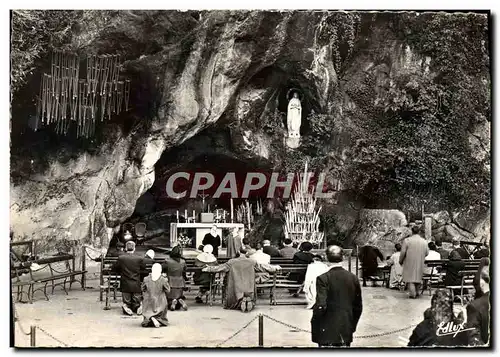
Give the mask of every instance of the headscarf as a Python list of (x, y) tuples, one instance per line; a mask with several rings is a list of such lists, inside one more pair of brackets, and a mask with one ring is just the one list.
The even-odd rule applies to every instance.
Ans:
[(125, 242), (130, 241), (133, 237), (131, 233), (129, 233), (131, 232), (127, 230), (124, 234), (124, 237), (123, 238)]
[(431, 300), (431, 307), (432, 321), (435, 327), (439, 326), (442, 322), (446, 323), (454, 320), (453, 305), (453, 301), (451, 292), (447, 289), (437, 289)]
[(170, 253), (170, 257), (175, 260), (179, 262), (182, 257), (182, 249), (180, 245), (176, 245), (171, 251)]
[(207, 263), (207, 264), (215, 262), (217, 260), (216, 258), (213, 254), (213, 246), (209, 244), (206, 244), (203, 249), (203, 253), (201, 253), (198, 255), (196, 259), (203, 263)]
[(155, 263), (154, 265), (153, 263), (151, 275), (152, 281), (157, 281), (161, 275), (162, 273), (162, 267), (159, 263)]
[(146, 257), (147, 255), (150, 259), (154, 259), (155, 253), (152, 249), (151, 249), (147, 251), (145, 255)]
[(131, 241), (127, 241), (125, 247), (127, 252), (131, 252), (135, 250), (135, 242)]

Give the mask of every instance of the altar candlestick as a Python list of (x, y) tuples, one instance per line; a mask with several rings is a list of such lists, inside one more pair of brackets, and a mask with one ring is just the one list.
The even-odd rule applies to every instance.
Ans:
[(230, 201), (230, 213), (231, 223), (233, 223), (233, 198), (231, 198)]

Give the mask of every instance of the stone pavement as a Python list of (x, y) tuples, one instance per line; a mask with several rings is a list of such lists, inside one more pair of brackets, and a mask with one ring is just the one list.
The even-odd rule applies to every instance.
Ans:
[[(267, 298), (260, 299), (255, 309), (249, 313), (221, 309), (220, 302), (211, 307), (194, 303), (192, 295), (188, 297), (189, 311), (168, 312), (170, 326), (162, 328), (143, 328), (139, 325), (143, 318), (139, 316), (128, 317), (121, 314), (120, 302), (112, 302), (110, 311), (103, 311), (104, 302), (99, 302), (98, 281), (93, 279), (87, 283), (90, 288), (82, 292), (77, 284), (67, 296), (60, 289), (50, 296), (51, 301), (45, 301), (42, 294), (37, 293), (34, 304), (16, 303), (16, 309), (24, 330), (29, 333), (29, 325), (36, 324), (67, 345), (73, 347), (213, 347), (222, 343), (260, 313), (265, 314), (293, 326), (294, 328), (264, 318), (264, 347), (316, 347), (311, 341), (310, 334), (296, 329), (310, 330), (311, 310), (306, 310), (304, 305), (270, 306)], [(407, 345), (402, 341), (410, 336), (412, 328), (396, 333), (384, 336), (364, 338), (356, 337), (384, 333), (400, 329), (418, 323), (422, 320), (425, 309), (430, 306), (430, 298), (427, 294), (416, 300), (408, 299), (406, 293), (387, 289), (382, 287), (365, 287), (363, 291), (364, 310), (356, 332), (352, 347), (401, 347)], [(219, 347), (256, 347), (258, 343), (258, 320), (254, 320), (246, 329)], [(36, 347), (48, 347), (65, 346), (47, 336), (44, 332), (36, 330)], [(19, 347), (29, 347), (29, 336), (23, 335), (16, 322), (15, 335), (15, 345)]]

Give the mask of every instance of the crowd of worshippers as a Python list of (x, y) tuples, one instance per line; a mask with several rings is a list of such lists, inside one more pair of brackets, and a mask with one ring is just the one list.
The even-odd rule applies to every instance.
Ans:
[[(312, 253), (313, 245), (308, 241), (295, 248), (290, 240), (285, 240), (283, 249), (273, 248), (268, 240), (251, 246), (246, 238), (241, 239), (235, 230), (227, 242), (228, 261), (222, 264), (217, 263), (220, 241), (215, 228), (206, 236), (194, 263), (201, 268), (193, 277), (194, 283), (200, 286), (196, 301), (203, 304), (203, 298), (208, 292), (215, 272), (225, 272), (225, 298), (223, 304), (223, 309), (239, 309), (246, 313), (254, 308), (257, 296), (256, 283), (264, 281), (273, 273), (281, 270), (280, 265), (270, 265), (271, 256), (291, 258), (294, 263), (308, 265), (305, 274), (289, 277), (301, 282), (307, 303), (306, 308), (313, 310), (311, 322), (312, 341), (323, 347), (350, 346), (353, 336), (362, 313), (362, 296), (360, 283), (357, 276), (342, 267), (343, 251), (339, 246), (329, 244), (323, 257)], [(126, 245), (127, 254), (120, 254), (114, 268), (120, 272), (123, 301), (123, 312), (128, 315), (135, 313), (143, 315), (142, 327), (158, 327), (168, 325), (167, 310), (187, 309), (185, 298), (186, 261), (182, 258), (182, 247), (178, 245), (174, 247), (163, 264), (153, 264), (152, 272), (141, 281), (140, 274), (148, 260), (154, 260), (154, 251), (148, 251), (145, 258), (134, 255), (135, 245), (131, 240)], [(476, 291), (475, 298), (457, 317), (453, 310), (453, 294), (447, 289), (437, 289), (431, 300), (431, 307), (424, 312), (424, 319), (415, 329), (410, 338), (409, 346), (443, 346), (486, 345), (489, 340), (489, 258), (483, 256), (474, 281)], [(421, 236), (419, 227), (413, 227), (411, 236), (406, 238), (387, 261), (391, 266), (391, 279), (392, 287), (408, 286), (410, 298), (417, 298), (420, 294), (426, 259), (440, 259), (447, 253), (450, 263), (463, 260), (467, 252), (454, 239), (452, 251), (446, 253), (440, 244), (430, 244)], [(371, 242), (360, 249), (363, 285), (369, 280), (378, 264), (377, 259), (384, 260), (380, 250)], [(460, 326), (460, 333), (447, 333), (455, 326)], [(448, 282), (455, 275), (446, 271)], [(460, 270), (462, 265), (450, 269)]]
[[(304, 242), (297, 247), (286, 238), (281, 249), (274, 247), (267, 240), (250, 245), (247, 239), (240, 239), (236, 228), (227, 240), (227, 255), (230, 259), (225, 264), (217, 264), (217, 260), (221, 241), (214, 228), (206, 235), (199, 249), (202, 252), (195, 257), (195, 266), (200, 267), (193, 275), (193, 283), (200, 288), (195, 299), (195, 303), (203, 303), (208, 294), (216, 272), (225, 272), (225, 297), (223, 305), (224, 309), (239, 309), (244, 312), (250, 311), (254, 308), (257, 296), (256, 283), (262, 283), (271, 280), (271, 274), (281, 269), (280, 265), (270, 265), (271, 257), (282, 257), (290, 259), (297, 264), (308, 264), (322, 260), (321, 256), (311, 253), (313, 246), (310, 242)], [(148, 250), (144, 257), (135, 254), (135, 243), (127, 240), (124, 251), (118, 243), (118, 258), (112, 269), (119, 274), (123, 301), (122, 309), (124, 314), (131, 315), (135, 313), (144, 316), (143, 327), (158, 326), (167, 325), (167, 310), (188, 310), (185, 294), (187, 265), (180, 245), (174, 246), (162, 264), (154, 263), (154, 250)], [(290, 278), (300, 283), (304, 283), (307, 273), (298, 273)], [(315, 295), (309, 285), (306, 294), (310, 309)], [(151, 274), (145, 275), (146, 267), (152, 264)], [(297, 296), (297, 289), (289, 291)], [(311, 279), (311, 285), (315, 284), (315, 279)]]
[[(455, 316), (453, 309), (454, 302), (462, 303), (461, 298), (461, 288), (441, 288), (437, 289), (431, 300), (431, 307), (424, 312), (424, 319), (415, 329), (410, 339), (409, 346), (457, 346), (486, 345), (489, 340), (489, 285), (490, 279), (489, 275), (490, 255), (488, 244), (481, 249), (475, 252), (472, 258), (480, 260), (478, 269), (473, 280), (474, 292), (474, 300), (466, 306), (466, 310)], [(409, 298), (416, 299), (426, 289), (424, 275), (431, 275), (433, 267), (426, 266), (425, 262), (432, 260), (449, 260), (440, 273), (444, 276), (441, 285), (447, 287), (461, 286), (462, 282), (460, 271), (465, 269), (465, 261), (470, 258), (469, 253), (460, 245), (460, 241), (454, 237), (452, 241), (452, 249), (448, 250), (443, 248), (442, 244), (439, 240), (427, 242), (420, 234), (420, 227), (414, 226), (410, 237), (404, 239), (402, 243), (395, 244), (394, 252), (386, 261), (387, 265), (391, 266), (389, 285), (391, 289), (409, 290)], [(380, 261), (385, 261), (381, 252), (374, 244), (371, 240), (359, 250), (359, 256), (362, 266), (362, 273), (363, 287), (370, 279), (375, 286), (377, 270)], [(460, 326), (468, 331), (454, 335), (442, 333), (446, 326)], [(464, 294), (468, 294), (467, 288), (463, 290)]]
[[(389, 288), (402, 290), (409, 289), (409, 298), (415, 299), (419, 297), (421, 292), (427, 287), (421, 285), (426, 283), (422, 277), (431, 275), (433, 267), (426, 266), (426, 261), (439, 260), (449, 260), (439, 273), (445, 275), (442, 282), (443, 286), (460, 286), (462, 279), (459, 272), (465, 269), (465, 261), (470, 258), (469, 253), (460, 245), (460, 241), (456, 238), (452, 238), (452, 249), (443, 248), (441, 240), (427, 242), (421, 235), (420, 226), (412, 226), (412, 235), (400, 242), (395, 244), (393, 254), (385, 260), (380, 249), (375, 246), (373, 240), (369, 240), (364, 246), (360, 247), (358, 255), (361, 263), (363, 286), (367, 287), (367, 281), (371, 282), (374, 287), (379, 280), (377, 275), (379, 271), (379, 263), (385, 263), (391, 267), (389, 279)], [(483, 248), (474, 253), (473, 259), (481, 259), (480, 266), (489, 265), (489, 248), (486, 244)], [(477, 297), (480, 293), (479, 282), (476, 278), (475, 288)], [(459, 300), (460, 289), (454, 289), (455, 299)]]

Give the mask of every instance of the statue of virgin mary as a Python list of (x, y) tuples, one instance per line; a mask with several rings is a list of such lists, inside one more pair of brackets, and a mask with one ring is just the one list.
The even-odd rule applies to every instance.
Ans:
[(287, 116), (287, 120), (288, 134), (290, 138), (300, 138), (300, 131), (302, 110), (301, 103), (297, 92), (294, 92), (293, 97), (288, 104)]

